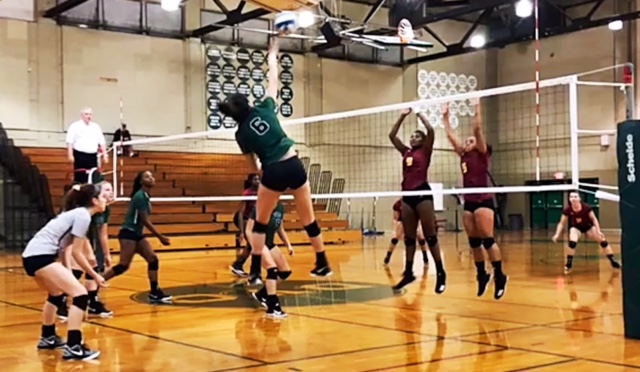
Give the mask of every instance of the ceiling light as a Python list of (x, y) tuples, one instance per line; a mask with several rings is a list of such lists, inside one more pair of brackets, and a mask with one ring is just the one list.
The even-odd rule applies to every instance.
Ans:
[(533, 11), (533, 6), (530, 0), (521, 0), (516, 3), (515, 8), (515, 12), (518, 17), (523, 18), (525, 18), (530, 17)]
[(623, 22), (620, 20), (613, 20), (615, 21), (611, 21), (608, 25), (608, 28), (613, 31), (617, 31), (622, 29), (623, 27)]
[(485, 45), (486, 41), (485, 37), (482, 35), (478, 34), (471, 37), (470, 42), (471, 47), (476, 48), (481, 48)]
[(315, 22), (315, 16), (311, 11), (305, 10), (298, 13), (298, 23), (299, 27), (304, 28), (306, 28), (312, 26)]

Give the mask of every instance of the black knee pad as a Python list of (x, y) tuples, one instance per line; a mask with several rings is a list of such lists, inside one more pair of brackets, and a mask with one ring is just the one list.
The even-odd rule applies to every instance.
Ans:
[(74, 270), (76, 269), (72, 270), (73, 276), (78, 280), (80, 280), (82, 277), (84, 273), (84, 272), (80, 270)]
[(577, 246), (577, 242), (573, 241), (569, 241), (568, 246), (570, 247), (568, 248), (575, 249)]
[(396, 238), (392, 238), (391, 240), (391, 244), (395, 246), (396, 245), (398, 244), (399, 240)]
[(320, 227), (318, 225), (316, 221), (313, 221), (312, 223), (304, 227), (305, 230), (310, 238), (314, 238), (320, 235), (321, 233)]
[(438, 243), (438, 239), (437, 236), (433, 235), (434, 236), (428, 236), (426, 240), (429, 247), (431, 248), (435, 247)]
[(605, 240), (600, 243), (601, 248), (603, 248), (603, 249), (608, 247), (609, 243)]
[(414, 238), (406, 238), (405, 236), (404, 241), (405, 246), (415, 246), (416, 244), (416, 239)]
[(64, 294), (57, 296), (53, 296), (49, 295), (46, 301), (58, 308), (63, 307), (65, 304), (65, 298)]
[(83, 311), (86, 311), (88, 305), (89, 299), (89, 298), (88, 294), (84, 294), (73, 298), (72, 301), (73, 306), (77, 307), (78, 308)]
[(118, 263), (120, 264), (115, 265), (112, 269), (116, 277), (117, 276), (121, 275), (129, 269), (129, 265), (125, 265)]
[(495, 243), (495, 239), (492, 237), (487, 237), (489, 238), (484, 238), (482, 242), (483, 247), (488, 250), (489, 249), (493, 248), (492, 247)]
[(148, 262), (148, 271), (158, 271), (159, 267), (159, 262), (156, 257), (156, 259), (154, 261)]
[(272, 268), (267, 269), (267, 273), (266, 278), (268, 280), (277, 280), (278, 278), (278, 272), (277, 268), (274, 267)]
[(257, 221), (255, 221), (253, 227), (252, 232), (262, 234), (266, 234), (267, 228), (268, 230), (268, 225), (263, 224)]
[(471, 238), (471, 236), (468, 240), (469, 244), (472, 249), (476, 249), (481, 247), (482, 245), (483, 240), (480, 238)]
[(426, 240), (424, 239), (420, 239), (419, 238), (418, 243), (420, 246), (424, 246), (426, 244)]
[(278, 271), (277, 275), (281, 280), (285, 280), (289, 278), (292, 273), (292, 271)]

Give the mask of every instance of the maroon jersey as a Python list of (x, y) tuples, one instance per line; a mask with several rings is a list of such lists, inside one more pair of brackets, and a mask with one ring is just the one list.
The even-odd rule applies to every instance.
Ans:
[(400, 199), (393, 204), (393, 211), (397, 212), (401, 212), (402, 206), (402, 200)]
[(569, 220), (569, 227), (584, 228), (588, 228), (593, 225), (591, 219), (589, 215), (592, 210), (590, 206), (584, 203), (581, 203), (581, 211), (574, 211), (571, 205), (567, 206), (563, 211), (563, 215), (567, 216)]
[[(255, 206), (256, 202), (255, 200), (245, 201), (245, 206), (243, 210), (243, 216), (245, 219), (249, 219), (251, 215), (251, 213)], [(250, 188), (243, 190), (242, 195), (243, 196), (253, 196), (258, 195), (256, 191)]]
[(425, 152), (423, 148), (418, 148), (416, 149), (410, 149), (406, 151), (403, 157), (403, 173), (402, 190), (412, 191), (421, 189), (421, 188), (427, 181), (427, 176), (431, 158), (430, 155)]
[[(483, 153), (476, 149), (463, 153), (461, 157), (461, 169), (463, 177), (463, 188), (469, 188), (488, 187), (489, 185), (488, 173), (489, 165), (489, 157), (487, 153)], [(491, 194), (484, 193), (482, 194), (465, 194), (464, 197), (465, 201), (476, 202), (481, 202), (492, 198)]]

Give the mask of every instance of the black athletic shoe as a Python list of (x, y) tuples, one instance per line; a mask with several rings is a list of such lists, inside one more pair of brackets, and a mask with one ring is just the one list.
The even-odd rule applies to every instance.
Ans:
[(479, 297), (483, 295), (486, 291), (491, 280), (492, 276), (491, 274), (484, 272), (485, 273), (481, 273), (477, 274), (477, 281), (478, 285), (477, 296)]
[(620, 263), (614, 260), (612, 260), (611, 263), (611, 267), (615, 269), (621, 269), (621, 267), (622, 267)]
[(243, 270), (242, 266), (240, 266), (235, 264), (228, 267), (231, 269), (232, 274), (236, 275), (237, 277), (244, 278), (250, 276)]
[(91, 303), (90, 302), (88, 309), (88, 313), (90, 316), (94, 316), (102, 318), (108, 318), (112, 316), (113, 316), (113, 312), (106, 308), (106, 306), (100, 301), (95, 301)]
[(252, 293), (252, 297), (261, 304), (261, 306), (268, 309), (267, 298), (266, 296), (262, 296), (259, 292), (254, 292), (256, 293)]
[(437, 273), (436, 280), (435, 293), (437, 294), (441, 294), (445, 291), (446, 287), (446, 274), (443, 270), (443, 272)]
[(412, 283), (416, 280), (416, 277), (412, 274), (414, 273), (405, 273), (399, 283), (397, 284), (392, 288), (394, 293), (398, 294), (402, 293), (406, 286), (407, 286)]
[(495, 277), (494, 282), (495, 286), (494, 299), (498, 300), (502, 298), (506, 292), (506, 287), (508, 280), (508, 276), (503, 274)]
[(162, 304), (171, 303), (172, 301), (172, 296), (166, 295), (159, 287), (158, 289), (154, 291), (149, 293), (148, 298), (149, 302), (153, 304)]
[(259, 275), (254, 274), (250, 275), (248, 280), (247, 283), (250, 286), (258, 286), (263, 285), (263, 282), (260, 276), (260, 275)]
[(100, 351), (93, 351), (89, 349), (86, 345), (75, 345), (71, 347), (67, 345), (64, 346), (63, 359), (66, 360), (80, 360), (84, 361), (93, 360), (100, 356)]
[(61, 339), (58, 335), (52, 335), (54, 336), (45, 337), (41, 337), (37, 345), (37, 349), (42, 350), (51, 350), (61, 348), (65, 346), (65, 341)]
[(313, 277), (327, 277), (332, 275), (333, 273), (330, 267), (326, 266), (322, 267), (316, 266), (309, 274)]
[(267, 318), (278, 319), (283, 319), (287, 317), (287, 315), (281, 308), (279, 301), (279, 300), (276, 295), (275, 297), (275, 301), (272, 303), (268, 303), (267, 306), (266, 316)]

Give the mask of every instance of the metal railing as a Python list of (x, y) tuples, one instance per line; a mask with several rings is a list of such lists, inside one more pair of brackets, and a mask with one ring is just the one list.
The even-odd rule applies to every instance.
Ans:
[(41, 227), (45, 225), (47, 221), (55, 216), (47, 179), (22, 151), (14, 143), (0, 123), (0, 162), (1, 170), (0, 189), (2, 206), (1, 210), (0, 241), (4, 249), (10, 252), (20, 252), (26, 244)]

